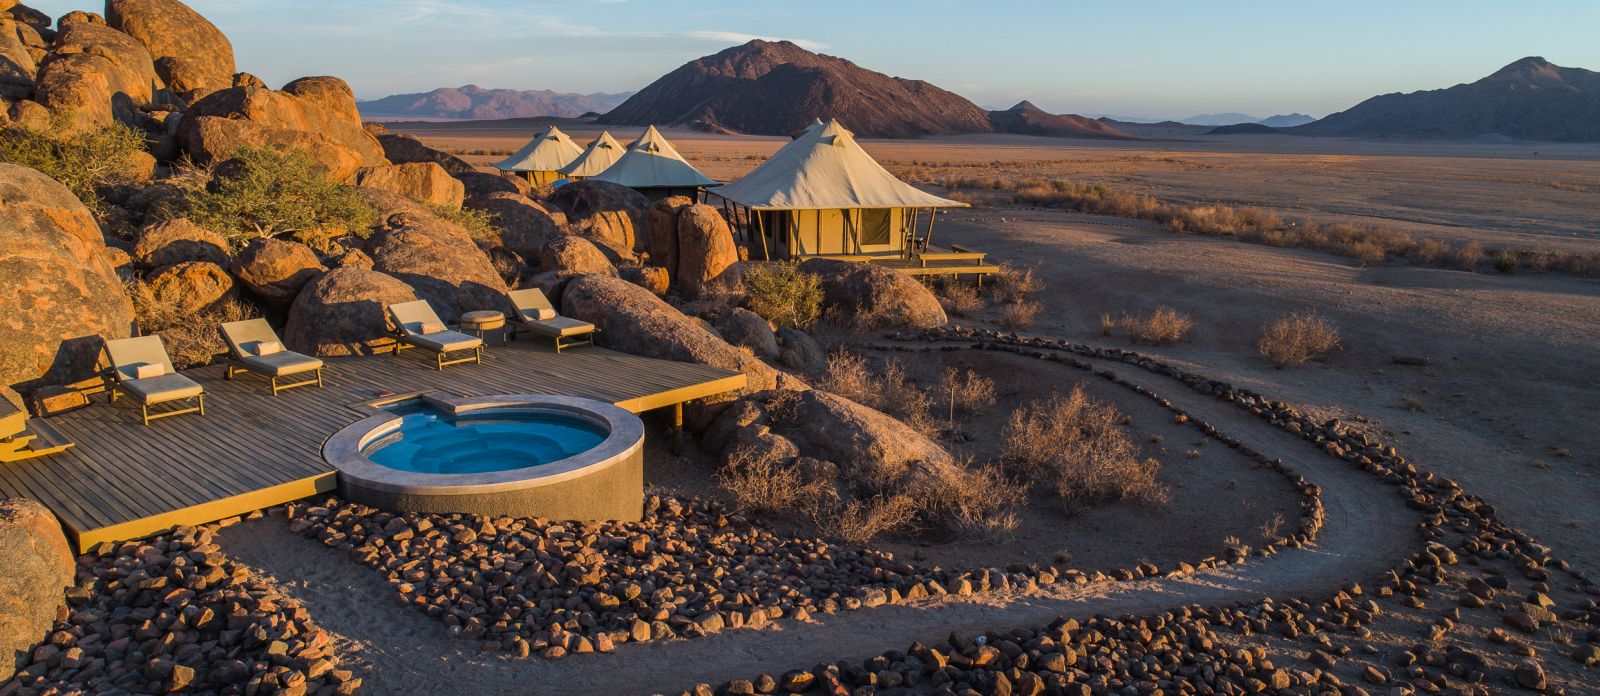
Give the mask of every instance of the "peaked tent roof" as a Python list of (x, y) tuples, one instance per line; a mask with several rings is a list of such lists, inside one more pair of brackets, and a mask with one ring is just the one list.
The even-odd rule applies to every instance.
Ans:
[(568, 164), (557, 170), (561, 173), (570, 176), (593, 177), (603, 172), (623, 156), (625, 148), (605, 130), (586, 147), (578, 157)]
[(569, 164), (582, 153), (582, 149), (567, 135), (552, 125), (546, 131), (534, 138), (524, 147), (505, 159), (492, 165), (500, 170), (517, 172), (528, 171), (555, 171)]
[(963, 203), (928, 194), (898, 179), (880, 165), (857, 144), (852, 134), (834, 119), (824, 126), (811, 128), (743, 177), (716, 190), (718, 196), (754, 209), (767, 210), (934, 207), (967, 207)]
[(718, 182), (705, 176), (682, 158), (672, 145), (653, 125), (648, 127), (645, 133), (628, 146), (627, 152), (610, 167), (593, 178), (633, 188), (656, 188), (718, 186)]

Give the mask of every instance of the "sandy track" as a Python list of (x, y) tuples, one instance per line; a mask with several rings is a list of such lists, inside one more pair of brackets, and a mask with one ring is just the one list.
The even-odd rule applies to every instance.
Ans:
[[(1096, 364), (1158, 391), (1183, 409), (1259, 451), (1281, 458), (1323, 489), (1326, 522), (1315, 546), (1185, 577), (1046, 588), (1034, 593), (937, 600), (821, 616), (815, 623), (784, 622), (762, 630), (735, 630), (699, 639), (621, 646), (615, 655), (574, 656), (557, 662), (513, 659), (478, 652), (476, 643), (447, 637), (441, 624), (401, 605), (379, 575), (314, 542), (288, 533), (281, 518), (263, 519), (225, 529), (220, 540), (227, 553), (276, 578), (291, 594), (304, 600), (318, 624), (340, 636), (343, 654), (361, 664), (369, 690), (385, 694), (471, 693), (476, 694), (621, 694), (679, 690), (692, 684), (812, 666), (842, 658), (863, 658), (918, 641), (934, 642), (954, 631), (972, 633), (1047, 623), (1058, 616), (1154, 612), (1190, 604), (1216, 605), (1329, 591), (1353, 580), (1364, 582), (1399, 564), (1415, 545), (1417, 519), (1394, 489), (1235, 407), (1194, 392), (1177, 381), (1106, 360)], [(1064, 380), (1083, 377), (1080, 371), (1061, 365)], [(1196, 558), (1211, 550), (1196, 549)]]

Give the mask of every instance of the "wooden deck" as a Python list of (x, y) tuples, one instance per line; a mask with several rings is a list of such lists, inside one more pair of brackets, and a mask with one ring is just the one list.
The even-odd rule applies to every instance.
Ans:
[(465, 396), (519, 393), (543, 393), (594, 398), (637, 412), (670, 406), (744, 387), (745, 375), (702, 365), (663, 361), (594, 348), (576, 348), (556, 354), (541, 341), (517, 341), (502, 346), (493, 333), (483, 363), (452, 366), (437, 372), (430, 357), (416, 350), (394, 355), (328, 359), (325, 388), (301, 387), (272, 396), (263, 379), (244, 374), (225, 382), (220, 364), (185, 372), (206, 387), (206, 415), (182, 415), (141, 426), (137, 407), (125, 399), (110, 405), (98, 396), (92, 406), (47, 420), (77, 444), (72, 449), (45, 457), (0, 465), (0, 496), (27, 496), (48, 506), (59, 518), (80, 551), (101, 542), (138, 538), (176, 526), (213, 521), (336, 489), (336, 473), (321, 459), (321, 446), (331, 434), (366, 415), (352, 407), (384, 395), (439, 391)]
[(947, 275), (974, 275), (980, 284), (985, 276), (999, 272), (999, 266), (985, 262), (985, 254), (958, 247), (947, 249), (931, 245), (927, 250), (909, 259), (900, 252), (860, 254), (827, 254), (809, 255), (801, 258), (824, 258), (880, 265), (911, 276)]

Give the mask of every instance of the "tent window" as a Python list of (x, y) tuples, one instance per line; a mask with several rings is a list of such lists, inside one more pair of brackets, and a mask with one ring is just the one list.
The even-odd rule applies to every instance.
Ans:
[(891, 217), (891, 209), (861, 209), (860, 243), (863, 247), (889, 245), (892, 238), (890, 226)]

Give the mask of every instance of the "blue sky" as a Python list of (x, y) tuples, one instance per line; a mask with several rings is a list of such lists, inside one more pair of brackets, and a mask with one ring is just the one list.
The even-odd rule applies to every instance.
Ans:
[[(689, 60), (753, 38), (785, 38), (887, 74), (930, 81), (989, 107), (1005, 107), (1025, 97), (1049, 111), (1167, 117), (1234, 110), (1260, 116), (1298, 111), (1320, 116), (1379, 93), (1438, 88), (1476, 79), (1520, 57), (1538, 54), (1560, 65), (1600, 69), (1600, 2), (1358, 1), (1273, 1), (1012, 2), (1004, 0), (836, 1), (598, 0), (192, 0), (190, 4), (220, 27), (234, 43), (239, 65), (275, 86), (310, 73), (344, 77), (362, 98), (471, 83), (482, 86), (588, 92), (633, 90)], [(73, 9), (99, 9), (100, 3), (66, 0), (32, 0), (30, 4), (56, 16)]]

